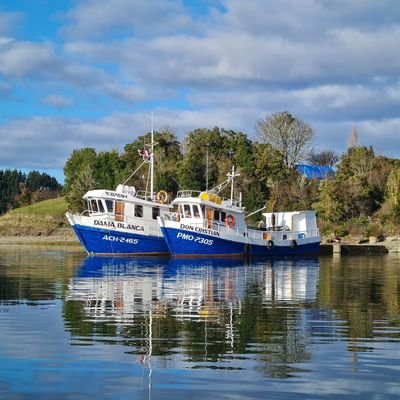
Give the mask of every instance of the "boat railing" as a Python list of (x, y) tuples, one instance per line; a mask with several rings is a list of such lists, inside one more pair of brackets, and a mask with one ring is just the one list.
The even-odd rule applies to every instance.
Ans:
[[(203, 193), (206, 194), (207, 192), (195, 190), (180, 190), (182, 191), (178, 191), (176, 198), (196, 198), (200, 197)], [(231, 202), (231, 199), (210, 193), (207, 193), (211, 196), (215, 196), (220, 199), (219, 200), (218, 204), (224, 203), (227, 204), (231, 204), (236, 207), (239, 207), (240, 202), (234, 198)], [(216, 202), (212, 200), (211, 200), (211, 202)]]
[(182, 198), (195, 197), (199, 197), (201, 192), (202, 191), (190, 190), (182, 190), (177, 192), (177, 198)]
[(247, 233), (249, 238), (258, 240), (262, 239), (263, 240), (297, 240), (306, 238), (315, 237), (319, 236), (319, 229), (299, 230), (300, 231), (280, 230), (281, 231), (272, 230), (248, 229)]
[[(168, 195), (165, 191), (157, 192), (153, 193), (153, 196), (150, 191), (141, 190), (137, 190), (134, 194), (130, 193), (137, 199), (138, 199), (151, 202), (159, 203), (163, 204), (164, 202), (168, 203)], [(158, 196), (162, 193), (164, 193), (163, 194), (162, 198)], [(167, 197), (167, 201), (165, 201), (165, 197)]]
[(153, 194), (153, 198), (151, 195), (151, 192), (142, 190), (138, 190), (135, 195), (135, 197), (143, 200), (150, 201), (156, 201), (156, 194)]

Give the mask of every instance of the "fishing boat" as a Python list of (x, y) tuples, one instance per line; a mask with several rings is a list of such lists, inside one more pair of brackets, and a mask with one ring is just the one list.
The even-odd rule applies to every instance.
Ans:
[[(320, 240), (315, 211), (299, 211), (263, 213), (263, 224), (258, 228), (251, 228), (247, 224), (245, 219), (256, 212), (246, 215), (240, 196), (239, 200), (234, 200), (234, 178), (238, 176), (232, 166), (232, 172), (227, 174), (227, 180), (211, 190), (202, 192), (189, 190), (178, 192), (177, 196), (171, 204), (176, 212), (167, 213), (157, 218), (165, 240), (172, 255), (177, 257), (192, 256), (280, 256), (316, 253), (319, 248)], [(219, 195), (230, 183), (232, 192), (230, 198), (224, 198)]]
[[(157, 219), (158, 215), (162, 217), (172, 210), (167, 192), (161, 190), (157, 194), (154, 190), (154, 138), (151, 130), (151, 143), (141, 149), (139, 153), (143, 160), (142, 164), (131, 175), (124, 183), (117, 186), (116, 190), (108, 190), (104, 189), (88, 191), (83, 197), (87, 205), (87, 209), (81, 213), (66, 212), (67, 218), (80, 242), (89, 255), (101, 255), (105, 256), (122, 255), (156, 255), (169, 254), (168, 248), (164, 240)], [(150, 185), (150, 190), (138, 191), (132, 186), (126, 184), (137, 171), (145, 165), (149, 165)]]

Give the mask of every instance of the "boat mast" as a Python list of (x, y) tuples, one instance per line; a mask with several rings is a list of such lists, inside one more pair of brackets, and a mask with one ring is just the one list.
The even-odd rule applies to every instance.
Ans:
[(150, 196), (152, 200), (154, 200), (153, 195), (154, 197), (154, 157), (153, 153), (154, 149), (154, 140), (153, 121), (153, 112), (151, 115), (151, 136), (150, 155)]
[(231, 179), (232, 177), (231, 184), (231, 205), (233, 205), (233, 201), (234, 187), (234, 179), (235, 175), (234, 170), (234, 165), (232, 166), (232, 170)]
[(240, 174), (235, 173), (235, 168), (233, 164), (232, 168), (232, 172), (231, 173), (227, 173), (227, 177), (228, 177), (227, 183), (231, 182), (231, 196), (230, 200), (232, 206), (233, 205), (234, 187), (234, 178), (238, 176), (240, 176)]

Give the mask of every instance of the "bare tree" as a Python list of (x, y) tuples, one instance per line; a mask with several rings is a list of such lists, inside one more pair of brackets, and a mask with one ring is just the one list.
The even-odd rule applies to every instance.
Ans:
[(311, 153), (308, 158), (308, 161), (313, 165), (329, 166), (332, 167), (339, 161), (339, 156), (334, 152), (330, 150), (324, 150), (326, 151), (322, 151), (319, 153), (311, 152)]
[(314, 136), (314, 132), (311, 125), (296, 118), (286, 111), (275, 113), (259, 121), (256, 126), (256, 131), (260, 140), (263, 142), (271, 144), (271, 146), (282, 153), (286, 164), (288, 168), (292, 168), (296, 163), (307, 158), (312, 150), (312, 140)]

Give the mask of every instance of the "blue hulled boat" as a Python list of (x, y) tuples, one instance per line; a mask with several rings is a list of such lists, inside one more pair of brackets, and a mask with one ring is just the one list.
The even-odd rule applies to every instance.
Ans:
[[(283, 256), (315, 253), (319, 250), (320, 238), (314, 211), (302, 211), (263, 213), (263, 222), (259, 229), (248, 227), (245, 220), (246, 214), (241, 202), (233, 199), (233, 189), (234, 179), (237, 175), (232, 167), (232, 172), (227, 174), (228, 179), (209, 192), (180, 191), (172, 204), (176, 212), (166, 213), (158, 219), (165, 240), (172, 255), (177, 256), (243, 256), (247, 255), (262, 256)], [(220, 197), (219, 193), (230, 184), (231, 186), (231, 195), (230, 199)]]
[[(164, 240), (157, 219), (158, 215), (162, 217), (173, 209), (168, 203), (168, 194), (164, 191), (155, 193), (153, 189), (153, 176), (154, 166), (153, 153), (154, 143), (152, 130), (151, 144), (143, 149), (140, 154), (143, 158), (143, 163), (126, 181), (114, 190), (90, 190), (83, 197), (87, 205), (87, 209), (79, 214), (66, 213), (67, 218), (79, 240), (89, 255), (154, 255), (169, 254), (168, 248)], [(150, 165), (150, 191), (138, 191), (133, 187), (125, 184), (131, 177), (135, 173), (146, 163)]]

